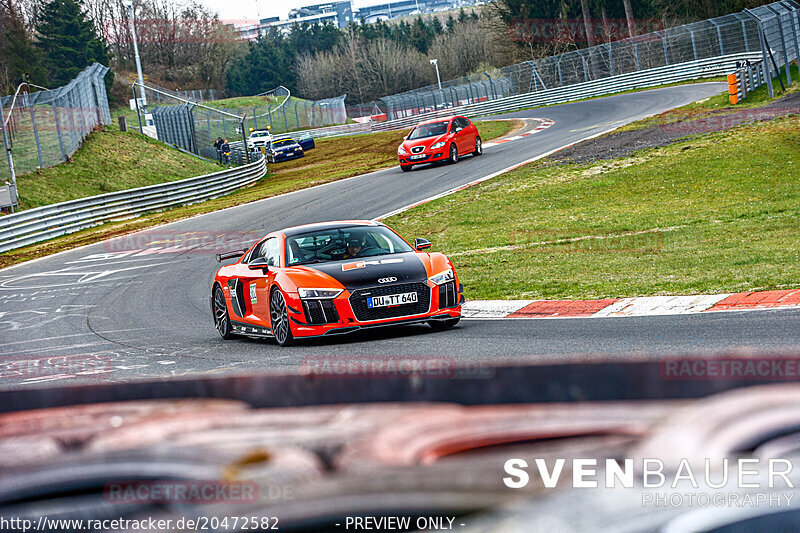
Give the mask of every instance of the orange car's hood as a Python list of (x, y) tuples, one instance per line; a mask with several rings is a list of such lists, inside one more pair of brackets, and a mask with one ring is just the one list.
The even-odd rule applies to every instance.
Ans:
[(395, 283), (425, 282), (428, 276), (426, 266), (416, 252), (408, 252), (319, 263), (311, 264), (296, 268), (316, 271), (322, 275), (332, 277), (349, 290)]

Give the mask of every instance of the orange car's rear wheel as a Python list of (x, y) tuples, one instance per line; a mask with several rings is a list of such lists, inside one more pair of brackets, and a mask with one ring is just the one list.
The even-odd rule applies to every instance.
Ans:
[(218, 284), (215, 288), (213, 298), (213, 303), (215, 326), (221, 338), (228, 340), (234, 337), (225, 299), (224, 294), (220, 286)]
[(289, 346), (293, 341), (293, 337), (289, 321), (286, 303), (283, 295), (279, 288), (273, 290), (270, 300), (270, 313), (272, 332), (278, 345), (283, 346)]

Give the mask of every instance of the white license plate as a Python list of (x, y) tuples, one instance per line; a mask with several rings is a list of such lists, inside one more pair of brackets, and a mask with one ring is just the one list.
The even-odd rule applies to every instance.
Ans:
[(410, 158), (410, 160), (418, 160), (423, 159), (427, 156), (424, 154), (420, 154), (416, 155), (412, 155)]
[(415, 303), (418, 301), (416, 292), (408, 292), (410, 293), (405, 293), (383, 296), (368, 297), (367, 300), (368, 308), (376, 308), (407, 304)]

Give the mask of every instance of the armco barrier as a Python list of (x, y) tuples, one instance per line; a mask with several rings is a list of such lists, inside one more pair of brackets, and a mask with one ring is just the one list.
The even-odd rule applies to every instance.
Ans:
[(0, 253), (88, 228), (108, 221), (124, 219), (144, 213), (195, 203), (222, 196), (259, 180), (266, 174), (266, 160), (261, 156), (257, 161), (246, 165), (210, 174), (167, 183), (137, 188), (59, 203), (23, 211), (18, 213), (0, 217)]
[(293, 133), (297, 135), (307, 133), (317, 138), (343, 136), (378, 131), (399, 130), (409, 128), (425, 120), (456, 114), (472, 118), (519, 110), (527, 108), (557, 104), (588, 98), (602, 96), (630, 90), (652, 87), (665, 84), (726, 75), (736, 67), (737, 62), (756, 61), (762, 57), (760, 51), (723, 56), (633, 72), (548, 90), (543, 90), (456, 107), (448, 107), (423, 114), (381, 122), (349, 124)]
[(463, 106), (446, 108), (420, 115), (378, 123), (371, 123), (372, 131), (394, 130), (408, 128), (424, 120), (455, 114), (471, 117), (486, 116), (533, 107), (550, 105), (654, 86), (703, 78), (725, 75), (735, 68), (737, 62), (748, 60), (754, 61), (760, 58), (759, 52), (717, 57), (629, 73), (554, 89), (544, 90)]
[(736, 104), (747, 97), (749, 93), (766, 83), (766, 77), (763, 66), (760, 62), (753, 65), (745, 65), (738, 69), (733, 73), (728, 75), (729, 95), (729, 100), (731, 104)]

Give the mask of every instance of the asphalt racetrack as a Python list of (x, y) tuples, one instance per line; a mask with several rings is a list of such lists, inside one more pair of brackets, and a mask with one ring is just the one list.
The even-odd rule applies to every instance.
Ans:
[[(618, 357), (623, 354), (645, 357), (660, 355), (701, 355), (724, 350), (740, 352), (797, 350), (800, 345), (800, 310), (747, 311), (690, 315), (596, 319), (464, 320), (453, 330), (435, 333), (426, 326), (409, 326), (361, 333), (345, 337), (309, 341), (285, 350), (268, 340), (221, 340), (214, 328), (209, 307), (210, 282), (218, 265), (213, 250), (188, 249), (131, 257), (100, 243), (0, 271), (0, 389), (58, 386), (85, 381), (124, 381), (157, 377), (242, 373), (268, 369), (297, 370), (304, 358), (315, 356), (437, 356), (472, 362), (581, 360)], [(292, 225), (339, 219), (370, 219), (626, 123), (725, 91), (723, 83), (703, 83), (652, 90), (520, 112), (502, 116), (549, 118), (556, 123), (542, 132), (486, 149), (481, 158), (465, 157), (456, 165), (417, 168), (409, 173), (393, 168), (173, 223), (156, 230), (163, 233), (212, 232), (231, 236), (263, 234)], [(21, 360), (79, 354), (106, 361), (112, 371), (90, 379), (59, 374), (9, 377), (2, 367)]]

